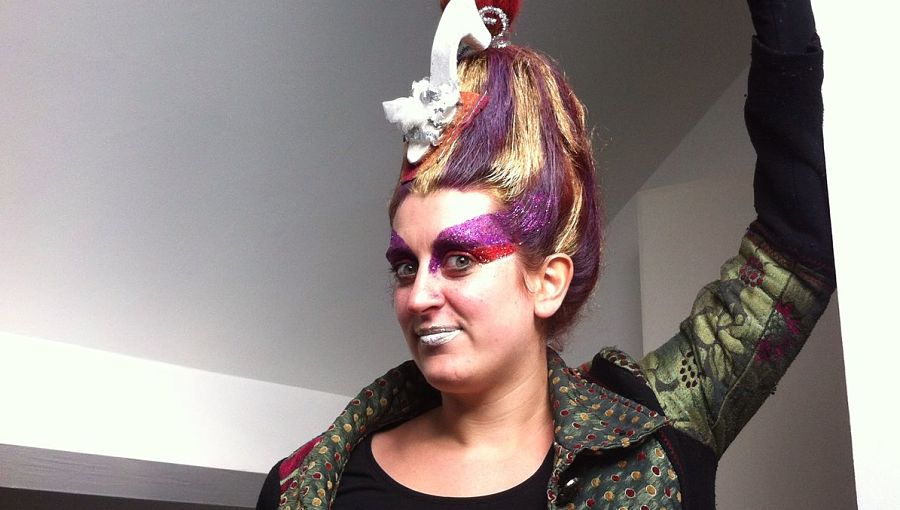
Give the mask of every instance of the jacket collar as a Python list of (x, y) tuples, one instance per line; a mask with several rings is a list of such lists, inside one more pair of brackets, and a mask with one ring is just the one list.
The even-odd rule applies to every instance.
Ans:
[[(414, 362), (407, 361), (376, 380), (360, 392), (321, 436), (284, 462), (290, 462), (291, 468), (283, 477), (280, 510), (328, 508), (350, 453), (363, 438), (374, 431), (412, 418), (440, 404), (440, 393), (428, 384)], [(551, 407), (555, 424), (554, 435), (556, 451), (554, 478), (573, 462), (576, 455), (583, 451), (599, 453), (605, 450), (628, 447), (666, 424), (665, 418), (654, 411), (586, 380), (577, 369), (568, 368), (556, 352), (548, 351), (548, 379)]]
[(596, 452), (616, 448), (624, 448), (652, 433), (666, 423), (665, 417), (651, 409), (587, 380), (578, 369), (567, 367), (556, 353), (551, 352), (548, 357), (548, 366), (551, 406), (554, 414), (556, 443), (568, 451), (575, 453), (588, 450)]

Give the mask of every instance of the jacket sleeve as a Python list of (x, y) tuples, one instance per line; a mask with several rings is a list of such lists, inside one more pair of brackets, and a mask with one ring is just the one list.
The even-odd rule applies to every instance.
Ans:
[(719, 279), (703, 288), (696, 298), (689, 317), (683, 321), (678, 333), (660, 348), (648, 354), (640, 364), (665, 413), (674, 426), (710, 447), (719, 457), (770, 394), (802, 346), (828, 302), (835, 286), (821, 128), (822, 52), (817, 47), (803, 54), (787, 54), (773, 50), (754, 39), (746, 109), (747, 126), (758, 157), (754, 182), (755, 204), (758, 216), (742, 240), (738, 256), (723, 264)]
[(748, 0), (756, 34), (753, 41), (752, 58), (745, 109), (745, 118), (751, 141), (757, 154), (754, 182), (754, 203), (759, 219), (753, 227), (785, 255), (798, 260), (824, 273), (833, 280), (833, 254), (822, 127), (823, 108), (821, 90), (823, 78), (823, 56), (809, 0)]

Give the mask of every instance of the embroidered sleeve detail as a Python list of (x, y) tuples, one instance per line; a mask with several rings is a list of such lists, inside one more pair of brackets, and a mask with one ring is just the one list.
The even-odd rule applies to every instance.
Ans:
[(761, 251), (783, 268), (796, 276), (813, 292), (820, 294), (829, 295), (833, 292), (836, 286), (835, 271), (833, 266), (819, 260), (808, 259), (804, 260), (800, 259), (794, 260), (785, 255), (766, 239), (772, 235), (759, 221), (754, 221), (748, 229), (746, 237)]
[(784, 259), (757, 237), (749, 232), (742, 243), (739, 255), (723, 265), (719, 280), (704, 287), (696, 298), (690, 316), (681, 324), (680, 331), (660, 348), (650, 353), (639, 363), (664, 410), (674, 426), (710, 447), (720, 456), (774, 388), (798, 352), (828, 303), (832, 287), (814, 272)]

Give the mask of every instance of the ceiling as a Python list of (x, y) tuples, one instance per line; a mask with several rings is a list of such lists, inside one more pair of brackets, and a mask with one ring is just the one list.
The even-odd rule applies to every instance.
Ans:
[[(385, 205), (399, 169), (401, 135), (383, 119), (379, 102), (407, 95), (411, 81), (427, 74), (431, 37), (439, 15), (437, 1), (307, 0), (287, 3), (66, 3), (12, 2), (0, 10), (0, 146), (0, 237), (13, 240), (0, 249), (0, 329), (235, 375), (346, 394), (407, 355), (394, 322), (384, 252), (388, 234)], [(613, 217), (748, 63), (750, 24), (743, 0), (540, 2), (526, 1), (513, 41), (540, 49), (558, 59), (588, 109), (595, 136), (607, 215)]]

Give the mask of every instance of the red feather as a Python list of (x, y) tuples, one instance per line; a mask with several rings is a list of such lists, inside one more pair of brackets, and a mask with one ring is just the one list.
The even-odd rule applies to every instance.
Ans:
[[(509, 23), (511, 27), (517, 17), (521, 7), (521, 0), (476, 0), (476, 6), (480, 9), (484, 7), (491, 6), (496, 7), (504, 11), (509, 19)], [(490, 25), (488, 27), (492, 35), (496, 35), (502, 27), (498, 24)], [(442, 11), (450, 0), (440, 0), (440, 6)]]

